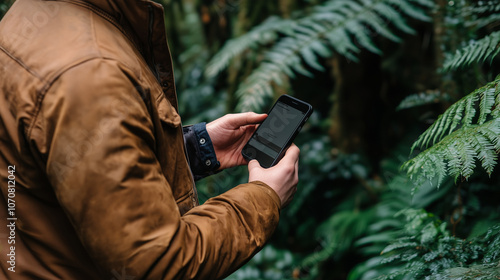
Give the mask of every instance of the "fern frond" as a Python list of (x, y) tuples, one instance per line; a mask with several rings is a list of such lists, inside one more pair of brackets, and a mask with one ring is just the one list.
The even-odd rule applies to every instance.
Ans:
[(465, 26), (470, 27), (481, 28), (491, 24), (498, 24), (500, 17), (499, 13), (500, 11), (500, 3), (496, 3), (499, 1), (478, 1), (475, 6), (465, 6), (461, 12), (465, 18), (471, 18), (471, 20), (465, 21)]
[[(435, 1), (429, 0), (412, 0), (408, 1), (394, 0), (389, 0), (388, 3), (396, 6), (402, 12), (412, 18), (422, 21), (431, 21), (431, 17), (428, 16), (426, 10), (434, 8), (436, 6)], [(424, 7), (427, 9), (418, 8), (420, 7)]]
[[(497, 118), (500, 114), (500, 75), (495, 80), (469, 94), (451, 106), (419, 137), (412, 147), (412, 152), (416, 147), (424, 148), (439, 141), (442, 137), (451, 134), (459, 125), (465, 127), (473, 124), (473, 120), (477, 117), (478, 119), (477, 124), (481, 125), (489, 118)], [(478, 117), (476, 107), (479, 100), (479, 115)]]
[[(318, 7), (309, 15), (294, 21), (294, 24), (289, 26), (286, 33), (280, 32), (285, 36), (264, 54), (264, 58), (259, 66), (239, 87), (236, 94), (240, 99), (238, 109), (243, 111), (259, 109), (259, 104), (266, 98), (272, 96), (273, 90), (271, 83), (280, 84), (288, 77), (293, 78), (296, 73), (308, 76), (312, 75), (305, 66), (321, 71), (325, 69), (318, 59), (332, 56), (332, 50), (349, 59), (357, 61), (356, 54), (363, 48), (378, 54), (382, 53), (375, 44), (372, 36), (374, 32), (387, 39), (397, 42), (401, 39), (393, 33), (399, 31), (410, 33), (415, 32), (405, 22), (404, 14), (424, 20), (429, 20), (422, 9), (418, 9), (414, 3), (425, 5), (430, 5), (429, 1), (425, 0), (414, 1), (410, 0), (330, 0)], [(221, 59), (213, 69), (218, 70), (226, 64), (228, 60)], [(237, 48), (236, 51), (229, 51), (229, 56), (244, 48)], [(230, 43), (238, 47), (237, 40)], [(241, 40), (247, 40), (246, 36)], [(260, 25), (257, 29), (261, 29)]]
[(240, 87), (236, 93), (240, 100), (238, 107), (241, 111), (254, 110), (258, 110), (260, 104), (254, 102), (258, 100), (263, 100), (267, 97), (272, 96), (273, 90), (270, 83), (274, 82), (277, 85), (281, 85), (287, 77), (294, 77), (296, 72), (306, 76), (313, 76), (302, 64), (302, 59), (310, 66), (319, 70), (323, 69), (319, 63), (316, 54), (321, 55), (328, 54), (324, 52), (314, 51), (320, 49), (316, 45), (320, 43), (314, 37), (318, 36), (316, 32), (308, 35), (303, 35), (293, 38), (289, 37), (282, 40), (272, 49), (266, 54), (264, 62), (248, 77)]
[(451, 280), (481, 280), (496, 279), (500, 279), (500, 271), (496, 264), (480, 264), (482, 265), (477, 265), (466, 268), (462, 267), (456, 267), (447, 269), (440, 273), (434, 274), (425, 278), (431, 280), (444, 280), (442, 279)]
[(277, 36), (278, 32), (286, 33), (288, 29), (292, 28), (296, 23), (295, 21), (284, 19), (275, 16), (268, 19), (258, 26), (253, 29), (249, 32), (237, 38), (229, 40), (219, 52), (212, 58), (207, 67), (205, 73), (207, 77), (211, 78), (216, 76), (228, 66), (231, 60), (240, 55), (249, 49), (255, 48), (261, 45), (268, 44), (277, 40)]
[(446, 57), (443, 68), (446, 71), (469, 65), (472, 63), (483, 63), (488, 59), (493, 60), (500, 52), (500, 31), (497, 31), (490, 34), (479, 40), (471, 42), (471, 43), (461, 49), (457, 50), (453, 55)]
[[(453, 236), (446, 229), (446, 224), (435, 220), (430, 214), (429, 218), (421, 220), (417, 219), (418, 224), (411, 230), (405, 230), (402, 236), (394, 241), (388, 248), (393, 248), (388, 254), (384, 252), (382, 262), (383, 266), (388, 267), (387, 263), (400, 264), (397, 270), (379, 276), (376, 280), (401, 279), (452, 280), (481, 280), (500, 279), (500, 271), (498, 267), (500, 240), (500, 225), (493, 225), (486, 234), (466, 240)], [(415, 246), (403, 246), (406, 244), (410, 244), (411, 240), (415, 242)], [(405, 279), (398, 277), (404, 275)], [(378, 269), (383, 268), (379, 265)]]
[(500, 21), (500, 14), (498, 13), (496, 13), (485, 17), (481, 17), (478, 19), (473, 23), (477, 28), (481, 28), (487, 26), (491, 24), (498, 24)]
[(500, 104), (500, 86), (497, 85), (495, 88), (495, 93), (494, 93), (496, 97), (495, 104), (496, 104), (493, 108), (492, 112), (491, 113), (494, 118), (499, 118), (500, 116), (500, 106), (497, 104)]
[(487, 88), (487, 89), (481, 92), (480, 95), (480, 113), (479, 117), (478, 122), (479, 125), (483, 124), (486, 120), (487, 116), (491, 114), (493, 106), (495, 105), (495, 88)]
[[(481, 162), (481, 166), (488, 174), (492, 173), (497, 163), (498, 155), (500, 151), (500, 75), (495, 80), (480, 88), (455, 103), (432, 124), (419, 138), (413, 145), (412, 150), (417, 147), (424, 148), (432, 144), (434, 145), (403, 164), (402, 169), (406, 170), (408, 175), (419, 184), (426, 179), (438, 178), (438, 186), (446, 175), (468, 178), (473, 174), (477, 161)], [(479, 114), (477, 111), (476, 107), (479, 107)]]
[(500, 3), (495, 1), (481, 1), (478, 6), (473, 7), (472, 10), (476, 13), (496, 12), (500, 12)]
[(319, 226), (316, 231), (316, 238), (323, 241), (323, 248), (319, 251), (315, 252), (303, 259), (300, 267), (308, 269), (317, 265), (333, 255), (337, 253), (338, 254), (348, 249), (355, 240), (360, 237), (373, 220), (374, 211), (368, 210), (364, 212), (350, 211), (345, 211), (339, 212), (333, 215)]
[(463, 99), (465, 102), (464, 116), (462, 121), (462, 125), (466, 126), (472, 123), (472, 119), (473, 119), (477, 111), (475, 107), (477, 102), (479, 98), (478, 94), (473, 93), (467, 96)]
[[(423, 152), (416, 157), (406, 162), (402, 167), (403, 170), (406, 170), (410, 178), (415, 181), (415, 184), (419, 185), (423, 183), (424, 179), (432, 180), (433, 178), (438, 177), (437, 185), (439, 186), (448, 172), (447, 166), (444, 157), (441, 156), (441, 154), (436, 154)], [(452, 157), (452, 161), (455, 157)]]
[(396, 109), (398, 111), (428, 104), (437, 103), (444, 101), (449, 101), (450, 97), (446, 94), (444, 94), (438, 90), (433, 90), (431, 91), (421, 92), (407, 96), (406, 98), (402, 100)]
[(479, 160), (484, 170), (490, 175), (497, 163), (499, 149), (500, 125), (500, 119), (494, 119), (479, 125), (471, 125), (463, 127), (442, 139), (441, 141), (430, 148), (422, 152), (412, 159), (406, 162), (402, 167), (418, 185), (426, 179), (431, 180), (438, 176), (438, 186), (446, 174), (456, 178), (461, 177), (467, 178), (471, 176), (476, 166), (476, 161)]
[(495, 148), (494, 149), (495, 144), (486, 136), (482, 134), (477, 134), (472, 136), (471, 141), (472, 139), (473, 150), (477, 153), (477, 157), (481, 162), (483, 168), (488, 174), (492, 173), (495, 166), (496, 165), (497, 155)]

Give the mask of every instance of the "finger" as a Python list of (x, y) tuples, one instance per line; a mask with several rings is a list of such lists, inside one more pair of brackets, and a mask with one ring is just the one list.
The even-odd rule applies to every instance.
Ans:
[(291, 147), (286, 151), (286, 152), (282, 159), (276, 164), (276, 167), (280, 168), (284, 168), (285, 167), (291, 172), (296, 172), (297, 169), (296, 166), (298, 163), (298, 147), (297, 150)]
[(252, 113), (247, 116), (247, 124), (258, 124), (265, 120), (266, 119), (268, 115), (266, 114), (262, 114)]
[(231, 124), (235, 127), (239, 127), (248, 125), (261, 123), (266, 117), (267, 119), (267, 114), (259, 114), (252, 112), (249, 112), (245, 113), (235, 114), (231, 115), (230, 120)]
[(295, 170), (296, 174), (298, 174), (299, 160), (298, 158), (297, 161), (295, 163)]
[(252, 133), (257, 129), (258, 125), (259, 124), (251, 124), (247, 125), (241, 128), (244, 129), (246, 133)]
[(298, 174), (299, 175), (298, 171), (299, 167), (299, 160), (297, 160), (295, 164), (295, 171), (294, 180), (295, 184), (297, 184), (299, 180)]
[(254, 169), (256, 168), (260, 168), (260, 165), (257, 160), (253, 159), (255, 160), (251, 160), (248, 164), (248, 169), (249, 171)]
[(287, 150), (284, 156), (280, 162), (280, 163), (283, 162), (283, 164), (289, 164), (293, 165), (298, 164), (298, 162), (300, 151), (298, 147), (294, 144), (292, 142), (292, 144)]
[(245, 144), (254, 133), (257, 129), (258, 125), (252, 124), (246, 126), (240, 127), (241, 133), (242, 131), (243, 143), (241, 144)]

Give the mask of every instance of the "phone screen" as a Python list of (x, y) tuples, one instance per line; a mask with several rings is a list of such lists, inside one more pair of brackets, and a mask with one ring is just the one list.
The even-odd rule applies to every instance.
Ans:
[(268, 116), (260, 126), (248, 143), (250, 145), (272, 158), (276, 158), (287, 143), (303, 120), (305, 113), (289, 105), (279, 101)]

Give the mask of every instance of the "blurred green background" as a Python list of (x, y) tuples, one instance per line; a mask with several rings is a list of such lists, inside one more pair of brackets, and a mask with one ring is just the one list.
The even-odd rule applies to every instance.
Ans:
[[(266, 112), (279, 95), (286, 93), (311, 103), (315, 111), (295, 142), (301, 149), (299, 184), (294, 201), (281, 212), (280, 224), (269, 244), (247, 264), (227, 279), (486, 279), (500, 279), (500, 195), (498, 161), (500, 146), (500, 61), (500, 5), (499, 1), (441, 0), (288, 0), (266, 1), (231, 0), (164, 0), (167, 33), (173, 59), (180, 110), (184, 124), (209, 121), (228, 113), (244, 111)], [(201, 202), (247, 180), (246, 166), (228, 170), (198, 182)], [(12, 1), (1, 1), (0, 14), (5, 13)]]

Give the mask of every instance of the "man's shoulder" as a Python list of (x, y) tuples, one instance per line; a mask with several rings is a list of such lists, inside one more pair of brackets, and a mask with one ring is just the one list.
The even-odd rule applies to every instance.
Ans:
[(123, 32), (110, 22), (87, 9), (70, 3), (47, 1), (18, 1), (0, 23), (0, 48), (8, 56), (1, 56), (0, 60), (13, 60), (27, 72), (43, 81), (50, 83), (67, 70), (79, 64), (84, 63), (89, 60), (99, 59), (116, 60), (140, 76), (141, 59), (139, 54), (135, 49), (132, 43)]
[[(84, 7), (61, 1), (42, 1), (18, 0), (0, 22), (0, 75), (2, 79), (0, 83), (0, 95), (10, 102), (9, 106), (13, 114), (18, 117), (23, 116), (27, 127), (31, 126), (32, 117), (36, 116), (47, 92), (54, 84), (68, 73), (82, 68), (89, 69), (84, 65), (93, 64), (101, 59), (108, 67), (113, 64), (117, 72), (126, 70), (126, 76), (130, 78), (141, 79), (141, 73), (145, 71), (140, 55), (135, 49), (133, 44), (121, 30), (109, 21)], [(79, 84), (91, 83), (95, 75), (89, 73), (78, 77)]]

